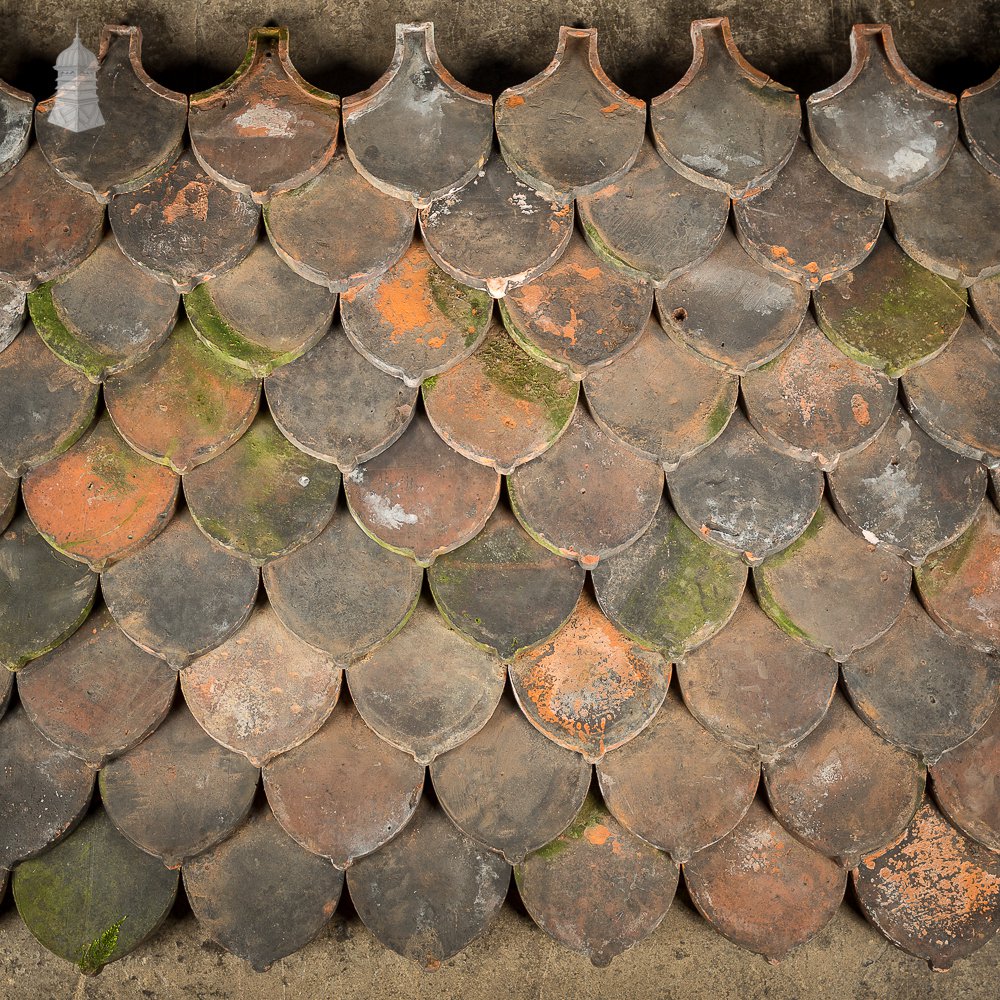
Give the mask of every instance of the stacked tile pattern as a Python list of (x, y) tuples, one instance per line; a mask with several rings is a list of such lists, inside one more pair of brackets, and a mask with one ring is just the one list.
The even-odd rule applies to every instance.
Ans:
[(0, 878), (35, 937), (88, 973), (131, 951), (160, 924), (181, 888), (212, 939), (260, 969), (304, 945), (331, 918), (346, 884), (359, 915), (384, 945), (432, 969), (483, 933), (512, 888), (543, 931), (602, 965), (656, 929), (682, 880), (701, 913), (724, 936), (775, 961), (817, 933), (851, 891), (886, 938), (940, 969), (984, 944), (1000, 919), (1000, 483), (1000, 81), (954, 96), (929, 89), (902, 65), (887, 26), (857, 25), (849, 76), (805, 102), (745, 62), (724, 19), (694, 22), (691, 70), (647, 109), (602, 73), (594, 31), (563, 28), (551, 66), (493, 101), (452, 79), (437, 57), (430, 24), (399, 26), (392, 65), (370, 90), (341, 102), (295, 73), (284, 29), (259, 29), (233, 78), (188, 100), (145, 76), (137, 29), (105, 28), (98, 82), (104, 129), (64, 133), (24, 93), (0, 90), (0, 662)]

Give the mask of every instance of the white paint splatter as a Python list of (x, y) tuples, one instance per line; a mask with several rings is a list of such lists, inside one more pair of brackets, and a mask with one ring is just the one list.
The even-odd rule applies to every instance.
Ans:
[(417, 515), (406, 511), (398, 502), (390, 506), (386, 498), (371, 492), (367, 492), (364, 497), (364, 502), (368, 509), (373, 520), (381, 526), (395, 531), (405, 525), (417, 523), (418, 519)]
[(268, 137), (294, 137), (294, 131), (289, 127), (297, 123), (297, 117), (293, 111), (285, 109), (262, 104), (247, 109), (234, 119), (236, 126), (249, 132)]

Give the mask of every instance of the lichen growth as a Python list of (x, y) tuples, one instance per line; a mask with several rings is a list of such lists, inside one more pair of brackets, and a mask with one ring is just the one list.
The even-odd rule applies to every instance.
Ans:
[(67, 327), (60, 316), (52, 296), (53, 282), (47, 282), (28, 294), (28, 306), (32, 321), (43, 341), (60, 359), (86, 376), (91, 382), (98, 383), (103, 379), (109, 366), (113, 365), (117, 359), (97, 351), (86, 344)]
[(487, 293), (467, 287), (461, 284), (436, 265), (432, 265), (428, 272), (427, 278), (429, 290), (437, 308), (447, 319), (463, 332), (465, 347), (471, 347), (480, 336), (491, 314), (492, 300)]
[(206, 283), (201, 283), (184, 296), (185, 311), (198, 336), (208, 348), (218, 353), (224, 361), (229, 361), (248, 369), (257, 377), (266, 376), (282, 363), (293, 360), (292, 356), (278, 354), (249, 340), (228, 324), (215, 307)]

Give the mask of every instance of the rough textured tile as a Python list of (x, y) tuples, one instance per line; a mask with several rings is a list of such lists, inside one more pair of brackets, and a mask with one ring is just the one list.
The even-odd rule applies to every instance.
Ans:
[(404, 831), (391, 842), (350, 868), (347, 878), (351, 899), (365, 924), (383, 945), (429, 969), (435, 969), (488, 930), (508, 891), (511, 868), (502, 857), (463, 834), (440, 809), (424, 798)]
[(418, 763), (427, 764), (440, 754), (460, 745), (487, 724), (501, 696), (505, 678), (504, 664), (493, 654), (478, 648), (447, 627), (429, 602), (421, 602), (401, 633), (351, 666), (348, 678), (351, 695), (362, 718), (382, 739), (411, 755)]
[(1000, 177), (1000, 144), (997, 139), (1000, 129), (1000, 70), (982, 84), (963, 91), (959, 104), (959, 111), (965, 140), (969, 149), (983, 167)]
[(737, 203), (734, 209), (737, 235), (744, 249), (761, 264), (813, 287), (847, 273), (863, 261), (874, 247), (883, 223), (885, 208), (881, 200), (854, 190), (841, 183), (825, 168), (803, 139), (799, 139), (789, 161), (772, 186)]
[(264, 767), (264, 784), (270, 806), (285, 831), (305, 849), (329, 859), (338, 868), (345, 869), (360, 858), (370, 854), (397, 835), (410, 820), (418, 804), (424, 784), (424, 767), (406, 754), (377, 737), (346, 697), (342, 699), (322, 728), (306, 742), (271, 761)]
[(964, 286), (1000, 273), (1000, 233), (992, 222), (1000, 210), (1000, 178), (988, 172), (960, 144), (954, 151), (941, 174), (909, 196), (891, 205), (890, 216), (896, 239), (907, 253), (923, 266)]
[(577, 814), (591, 784), (592, 768), (581, 756), (559, 748), (528, 723), (512, 697), (504, 695), (487, 725), (461, 746), (438, 757), (431, 765), (431, 775), (438, 801), (454, 823), (468, 835), (499, 852), (512, 864), (520, 863), (528, 853), (544, 846), (565, 830)]
[(422, 234), (429, 253), (439, 266), (462, 283), (486, 291), (496, 298), (536, 277), (552, 266), (565, 249), (572, 233), (574, 215), (572, 205), (552, 201), (517, 178), (500, 155), (493, 153), (481, 171), (456, 192), (422, 209), (419, 216)]
[(954, 337), (966, 313), (967, 292), (923, 267), (903, 252), (889, 234), (883, 232), (871, 255), (847, 275), (821, 286), (814, 294), (817, 317), (825, 333), (845, 354), (863, 364), (894, 377), (938, 355)]
[(974, 283), (969, 290), (969, 296), (974, 307), (978, 319), (994, 331), (1000, 333), (1000, 275)]
[(387, 451), (358, 467), (344, 478), (345, 493), (353, 515), (367, 533), (386, 548), (411, 557), (420, 565), (429, 566), (437, 556), (460, 546), (479, 533), (496, 505), (499, 495), (501, 477), (494, 471), (461, 457), (441, 440), (424, 416), (418, 416), (397, 443)]
[(435, 264), (421, 241), (417, 238), (398, 262), (366, 284), (350, 288), (341, 296), (341, 317), (345, 331), (356, 348), (376, 367), (415, 386), (428, 377), (446, 370), (473, 353), (485, 334), (492, 312), (492, 302), (487, 294), (463, 286)]
[(4, 351), (13, 341), (23, 327), (26, 313), (26, 293), (9, 281), (0, 279), (0, 354)]
[(620, 90), (606, 75), (599, 60), (596, 29), (562, 27), (554, 58), (542, 72), (524, 83), (504, 91), (497, 100), (495, 111), (497, 137), (506, 163), (519, 177), (535, 189), (563, 201), (589, 194), (620, 178), (634, 163), (643, 139), (646, 118), (644, 103)]
[(185, 498), (197, 525), (217, 543), (259, 565), (289, 552), (315, 537), (329, 521), (336, 505), (342, 475), (336, 467), (300, 452), (283, 436), (268, 415), (262, 412), (243, 436), (223, 454), (189, 472), (184, 478)]
[(802, 122), (798, 95), (750, 65), (734, 43), (728, 17), (692, 21), (693, 63), (679, 82), (651, 102), (650, 110), (652, 130), (659, 152), (669, 164), (696, 183), (723, 191), (736, 200), (770, 183), (790, 157)]
[(633, 836), (601, 804), (596, 797), (588, 797), (570, 827), (552, 843), (528, 856), (515, 870), (515, 878), (522, 901), (534, 921), (558, 942), (588, 957), (595, 966), (604, 966), (653, 932), (661, 922), (675, 895), (680, 869), (666, 855)]
[(759, 765), (752, 755), (732, 749), (702, 727), (688, 712), (677, 694), (668, 696), (649, 728), (629, 744), (611, 753), (596, 767), (602, 793), (612, 813), (635, 834), (667, 853), (678, 863), (688, 861), (692, 855), (724, 836), (741, 820), (753, 800), (759, 777)]
[(96, 769), (137, 744), (161, 723), (173, 702), (177, 683), (175, 674), (160, 660), (141, 650), (127, 638), (105, 607), (95, 612), (65, 643), (21, 670), (18, 682), (19, 698), (33, 724), (51, 741), (75, 754)]
[(19, 480), (8, 476), (0, 470), (0, 532), (4, 531), (11, 521), (16, 510), (19, 493)]
[(198, 282), (232, 268), (247, 255), (256, 240), (259, 210), (250, 197), (230, 191), (204, 172), (190, 151), (184, 151), (164, 174), (130, 193), (116, 195), (109, 206), (109, 217), (112, 230), (126, 256), (159, 280), (172, 284), (180, 292), (190, 291)]
[(471, 541), (452, 552), (439, 557), (428, 571), (428, 579), (438, 610), (449, 624), (475, 643), (490, 648), (506, 658), (529, 646), (542, 642), (554, 635), (570, 616), (578, 601), (585, 578), (584, 568), (538, 545), (521, 527), (505, 504), (495, 509), (483, 530)]
[(685, 881), (695, 905), (717, 931), (741, 947), (765, 956), (772, 963), (786, 957), (793, 949), (815, 937), (839, 910), (845, 891), (847, 874), (833, 862), (797, 841), (782, 828), (762, 800), (758, 799), (734, 830), (722, 840), (698, 853), (684, 865)]
[(28, 146), (32, 124), (34, 100), (32, 95), (17, 89), (0, 80), (0, 159), (0, 175), (5, 173), (20, 160)]
[(255, 201), (266, 201), (277, 194), (297, 187), (319, 174), (334, 154), (338, 134), (340, 103), (337, 98), (308, 83), (298, 73), (290, 60), (288, 28), (251, 28), (246, 55), (240, 65), (226, 81), (211, 89), (191, 96), (189, 123), (192, 149), (205, 170), (232, 190), (252, 195)]
[(798, 745), (777, 755), (775, 759), (765, 764), (763, 771), (770, 805), (780, 822), (808, 845), (834, 859), (845, 868), (854, 867), (864, 855), (882, 849), (906, 827), (920, 803), (925, 781), (925, 770), (915, 757), (883, 740), (861, 721), (841, 694), (835, 697), (822, 723)]
[(832, 498), (842, 518), (869, 542), (880, 545), (919, 566), (929, 554), (954, 540), (969, 527), (985, 495), (987, 472), (981, 464), (955, 454), (926, 435), (901, 407), (897, 407), (884, 428), (871, 444), (859, 453), (845, 458), (829, 479)]
[(621, 179), (580, 200), (578, 206), (586, 240), (596, 253), (625, 270), (634, 272), (658, 285), (671, 279), (707, 257), (723, 235), (729, 214), (729, 200), (726, 194), (709, 190), (687, 178), (662, 160), (650, 142), (645, 142), (633, 166)]
[(92, 423), (99, 390), (82, 375), (60, 361), (44, 344), (30, 324), (0, 355), (0, 379), (5, 389), (0, 395), (0, 468), (9, 476), (15, 477), (63, 452), (73, 444)]
[(31, 933), (43, 946), (65, 960), (76, 963), (82, 972), (93, 975), (109, 962), (126, 956), (158, 928), (175, 902), (179, 875), (165, 868), (159, 860), (139, 850), (119, 834), (103, 810), (96, 810), (65, 840), (43, 856), (20, 865), (13, 878), (13, 894), (20, 915)]
[(77, 132), (50, 123), (49, 116), (57, 98), (42, 101), (35, 110), (35, 129), (39, 145), (50, 163), (68, 182), (106, 203), (113, 194), (137, 189), (166, 170), (180, 152), (187, 116), (187, 97), (156, 83), (144, 70), (141, 59), (142, 31), (137, 27), (106, 25), (101, 32), (96, 93), (104, 123), (100, 128)]
[(670, 664), (658, 654), (641, 648), (620, 632), (604, 617), (594, 600), (585, 591), (567, 623), (551, 640), (520, 652), (510, 664), (510, 676), (517, 701), (530, 722), (551, 741), (581, 754), (589, 762), (599, 761), (609, 751), (629, 742), (649, 724), (663, 701), (671, 676)]
[(249, 963), (259, 972), (308, 943), (325, 927), (337, 906), (345, 877), (327, 861), (303, 849), (285, 833), (267, 808), (257, 813), (233, 837), (184, 865), (184, 887), (196, 918), (212, 940)]
[(259, 377), (299, 357), (317, 343), (329, 329), (336, 303), (336, 295), (298, 275), (283, 263), (266, 240), (260, 240), (245, 259), (225, 274), (199, 285), (184, 297), (185, 310), (199, 336), (226, 359)]
[(228, 553), (210, 542), (194, 523), (186, 509), (176, 514), (161, 534), (147, 546), (105, 570), (102, 579), (102, 593), (115, 620), (134, 643), (179, 670), (192, 659), (219, 645), (242, 627), (253, 607), (260, 573), (245, 560)]
[(983, 502), (970, 528), (951, 545), (931, 555), (915, 573), (915, 580), (920, 596), (930, 615), (946, 632), (977, 648), (1000, 651), (1000, 514), (992, 504)]
[(263, 210), (267, 233), (278, 254), (296, 273), (335, 292), (342, 292), (353, 286), (370, 281), (396, 263), (410, 244), (414, 232), (415, 210), (412, 205), (378, 190), (357, 172), (346, 153), (342, 152), (335, 156), (319, 176), (294, 190), (279, 195)]
[(66, 452), (25, 474), (21, 488), (26, 510), (43, 537), (61, 552), (88, 565), (97, 572), (153, 539), (172, 517), (180, 486), (180, 478), (173, 472), (138, 455), (123, 440), (106, 414), (93, 424), (90, 430)]
[(343, 101), (344, 133), (349, 155), (359, 171), (375, 186), (397, 198), (411, 200), (418, 208), (452, 193), (477, 174), (489, 155), (492, 137), (492, 102), (489, 95), (473, 91), (459, 83), (442, 64), (436, 51), (433, 23), (427, 22), (416, 24), (396, 24), (395, 52), (389, 68), (370, 88)]
[(783, 351), (793, 339), (808, 309), (809, 293), (802, 284), (761, 266), (745, 252), (731, 231), (727, 229), (711, 256), (657, 290), (656, 302), (664, 329), (673, 337), (691, 348), (708, 361), (728, 372), (739, 375), (765, 364)]
[(771, 445), (798, 459), (815, 462), (821, 469), (833, 470), (844, 457), (868, 447), (889, 419), (896, 399), (896, 384), (890, 378), (844, 355), (827, 339), (808, 313), (793, 344), (773, 362), (743, 376), (741, 383), (744, 401), (750, 422)]
[(633, 542), (650, 524), (662, 496), (662, 471), (655, 463), (643, 458), (600, 429), (584, 407), (578, 405), (567, 430), (550, 450), (534, 461), (513, 471), (507, 482), (514, 513), (531, 536), (546, 547), (589, 568)]
[(0, 754), (4, 762), (0, 777), (0, 870), (9, 870), (24, 859), (39, 854), (74, 827), (87, 808), (91, 796), (94, 779), (93, 771), (82, 761), (51, 743), (34, 727), (23, 709), (15, 708), (5, 716), (0, 726)]
[(997, 391), (1000, 386), (1000, 332), (979, 325), (968, 315), (954, 340), (936, 359), (904, 375), (902, 382), (906, 402), (911, 413), (926, 432), (953, 451), (984, 462), (991, 468), (1000, 468), (1000, 408), (997, 404)]
[(759, 602), (768, 615), (788, 634), (840, 661), (884, 635), (896, 620), (910, 591), (911, 569), (902, 559), (865, 541), (843, 525), (827, 502), (823, 502), (804, 534), (789, 547), (752, 569)]
[(810, 96), (807, 102), (810, 136), (816, 153), (828, 169), (845, 184), (881, 199), (897, 199), (920, 187), (943, 170), (959, 138), (955, 96), (935, 89), (920, 81), (903, 62), (895, 46), (890, 24), (855, 24), (851, 36), (851, 66), (847, 74), (831, 86)]
[(93, 604), (98, 577), (87, 568), (55, 551), (39, 534), (25, 513), (20, 513), (0, 538), (0, 668), (17, 669), (29, 661), (53, 649), (75, 632), (85, 619)]
[(222, 747), (199, 726), (182, 702), (151, 735), (130, 751), (100, 771), (100, 790), (105, 809), (119, 831), (137, 846), (161, 859), (166, 866), (176, 868), (233, 834), (249, 814), (260, 772), (240, 755)]
[(247, 430), (258, 409), (261, 381), (220, 359), (198, 339), (189, 322), (181, 321), (160, 349), (128, 371), (112, 377), (105, 383), (104, 396), (108, 411), (120, 434), (139, 453), (183, 474), (225, 450)]
[(510, 290), (500, 305), (505, 326), (526, 351), (544, 364), (567, 371), (576, 379), (610, 364), (628, 350), (640, 336), (649, 318), (653, 296), (653, 287), (639, 276), (628, 274), (595, 255), (578, 233), (574, 233), (559, 261), (547, 271), (524, 286)]
[(286, 629), (268, 605), (259, 603), (242, 629), (215, 649), (199, 657), (180, 673), (185, 700), (196, 720), (218, 743), (247, 757), (258, 767), (277, 755), (301, 744), (320, 728), (332, 710), (340, 692), (342, 672), (327, 655), (312, 648)]
[(762, 759), (770, 759), (774, 754), (799, 742), (822, 721), (837, 687), (838, 665), (829, 657), (787, 636), (763, 613), (751, 594), (746, 592), (729, 624), (700, 648), (688, 654), (675, 668), (688, 710), (712, 733), (739, 749), (755, 751)]
[(864, 858), (853, 874), (858, 899), (866, 916), (895, 944), (929, 963), (933, 969), (948, 969), (956, 959), (970, 955), (994, 936), (1000, 915), (1000, 858), (951, 827), (929, 800), (925, 801), (906, 830), (883, 851)]
[(424, 572), (412, 561), (388, 551), (363, 533), (346, 508), (340, 506), (325, 529), (308, 544), (270, 562), (263, 568), (263, 580), (271, 605), (282, 622), (299, 637), (331, 655), (343, 667), (400, 631), (411, 613), (419, 597)]
[(14, 686), (15, 673), (9, 670), (0, 671), (0, 719), (2, 719), (10, 704)]
[(542, 364), (525, 353), (512, 339), (498, 320), (494, 320), (474, 354), (442, 374), (427, 379), (422, 385), (422, 394), (429, 421), (443, 440), (465, 457), (505, 474), (545, 452), (558, 438), (568, 425), (577, 402), (580, 386), (566, 375)]
[(804, 532), (820, 503), (823, 490), (823, 476), (815, 467), (778, 452), (756, 431), (741, 412), (736, 412), (717, 441), (683, 463), (670, 476), (669, 485), (671, 497), (679, 515), (692, 530), (711, 542), (741, 555), (752, 566), (785, 548)]
[(49, 166), (38, 146), (33, 146), (13, 168), (0, 177), (0, 214), (4, 219), (5, 238), (0, 246), (0, 280), (10, 281), (23, 292), (78, 266), (96, 247), (101, 239), (104, 217), (103, 207), (90, 195), (71, 186)]

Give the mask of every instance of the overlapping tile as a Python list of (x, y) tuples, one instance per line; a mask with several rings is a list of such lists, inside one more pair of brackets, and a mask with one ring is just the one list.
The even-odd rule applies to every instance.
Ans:
[(1000, 75), (999, 71), (983, 83), (963, 91), (959, 104), (959, 110), (964, 137), (969, 149), (980, 163), (990, 172), (1000, 176), (1000, 150), (997, 140), (1000, 122)]
[(0, 470), (0, 533), (6, 529), (13, 517), (17, 509), (19, 494), (19, 480), (9, 476)]
[(23, 327), (26, 313), (26, 293), (9, 281), (0, 279), (0, 354), (4, 351), (13, 341)]
[(0, 175), (5, 173), (20, 160), (28, 146), (32, 126), (34, 99), (30, 94), (15, 88), (0, 79), (0, 149)]

